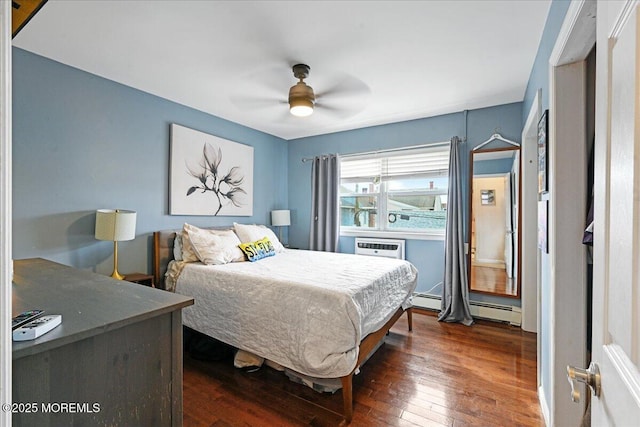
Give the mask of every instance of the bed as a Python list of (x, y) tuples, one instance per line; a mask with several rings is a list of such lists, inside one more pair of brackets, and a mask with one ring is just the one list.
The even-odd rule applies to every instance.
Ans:
[(154, 232), (154, 273), (157, 286), (167, 290), (166, 274), (176, 282), (174, 292), (194, 297), (195, 305), (183, 311), (183, 323), (189, 327), (238, 348), (250, 352), (309, 377), (341, 379), (345, 420), (351, 421), (353, 411), (352, 378), (367, 357), (374, 351), (394, 323), (406, 312), (410, 331), (412, 327), (411, 297), (417, 283), (417, 272), (411, 264), (405, 261), (355, 255), (284, 249), (274, 256), (255, 262), (233, 262), (221, 265), (206, 265), (200, 262), (173, 261), (176, 230)]

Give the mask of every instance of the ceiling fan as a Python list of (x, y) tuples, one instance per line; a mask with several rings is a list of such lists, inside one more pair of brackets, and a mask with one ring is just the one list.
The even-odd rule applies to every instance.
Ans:
[(290, 115), (298, 117), (307, 117), (316, 113), (329, 117), (345, 118), (355, 115), (364, 109), (371, 91), (367, 85), (358, 78), (340, 71), (335, 72), (325, 69), (313, 77), (315, 86), (326, 88), (316, 93), (312, 87), (305, 82), (310, 73), (310, 66), (303, 63), (297, 63), (289, 68), (299, 81), (289, 88), (288, 99), (283, 99), (285, 88), (289, 85), (283, 75), (284, 68), (280, 66), (257, 70), (244, 78), (253, 84), (240, 86), (251, 94), (236, 94), (230, 97), (231, 101), (237, 106), (246, 111), (254, 111), (258, 109), (269, 109), (276, 113), (275, 108), (281, 108), (282, 104), (288, 103)]

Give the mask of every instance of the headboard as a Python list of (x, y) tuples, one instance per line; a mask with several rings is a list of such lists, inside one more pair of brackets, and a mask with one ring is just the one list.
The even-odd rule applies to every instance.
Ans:
[(167, 230), (163, 231), (157, 231), (153, 233), (154, 244), (153, 259), (154, 282), (157, 288), (165, 290), (165, 274), (167, 270), (169, 262), (174, 259), (174, 254), (173, 250), (174, 246), (174, 242), (176, 235), (176, 230)]

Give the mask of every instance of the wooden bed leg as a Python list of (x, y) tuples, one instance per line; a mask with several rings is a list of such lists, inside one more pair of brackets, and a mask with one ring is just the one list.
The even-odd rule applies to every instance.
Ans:
[(407, 314), (408, 322), (408, 330), (411, 331), (412, 331), (412, 307), (411, 307), (406, 310)]
[(353, 411), (353, 401), (352, 386), (353, 372), (347, 376), (341, 377), (342, 387), (343, 401), (344, 413), (344, 417), (348, 425), (352, 421)]

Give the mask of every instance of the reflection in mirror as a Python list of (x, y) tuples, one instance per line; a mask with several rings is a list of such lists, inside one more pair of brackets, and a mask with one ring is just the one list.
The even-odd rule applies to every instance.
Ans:
[(519, 294), (519, 198), (520, 183), (519, 162), (519, 147), (477, 150), (471, 153), (470, 219), (469, 282), (470, 291), (517, 298)]

